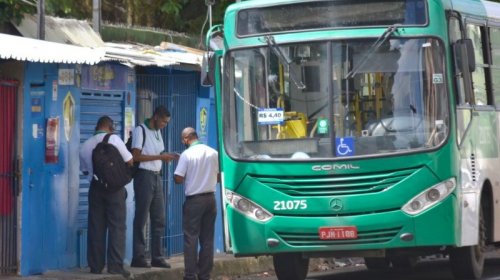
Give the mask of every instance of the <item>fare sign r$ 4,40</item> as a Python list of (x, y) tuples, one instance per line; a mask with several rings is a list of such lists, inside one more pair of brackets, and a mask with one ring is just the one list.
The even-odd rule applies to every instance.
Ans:
[(259, 125), (266, 125), (283, 124), (284, 120), (284, 112), (282, 108), (266, 108), (264, 109), (259, 109), (257, 113), (258, 117), (257, 121)]

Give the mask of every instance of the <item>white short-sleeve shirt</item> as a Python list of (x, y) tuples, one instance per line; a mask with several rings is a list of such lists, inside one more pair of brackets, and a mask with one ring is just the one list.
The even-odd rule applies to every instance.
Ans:
[[(91, 180), (93, 175), (92, 156), (92, 152), (98, 143), (102, 142), (106, 134), (107, 133), (98, 133), (85, 141), (82, 145), (79, 155), (80, 157), (80, 170), (89, 172), (88, 177), (89, 183)], [(126, 147), (124, 142), (122, 140), (118, 135), (112, 134), (109, 139), (108, 142), (116, 147), (120, 153), (125, 163), (126, 162), (130, 161), (133, 157)]]
[(198, 143), (193, 145), (192, 145), (181, 154), (174, 174), (185, 178), (184, 184), (185, 188), (185, 195), (188, 196), (210, 192), (215, 192), (215, 188), (217, 183), (217, 176), (219, 172), (218, 152), (205, 144)]
[[(132, 139), (132, 148), (136, 148), (141, 150), (141, 154), (146, 155), (158, 155), (164, 151), (164, 144), (162, 136), (160, 130), (154, 130), (150, 129), (145, 125), (141, 124), (145, 131), (146, 139), (143, 146), (143, 130), (138, 126), (134, 128)], [(162, 167), (162, 160), (154, 160), (152, 161), (148, 161), (140, 162), (139, 168), (154, 171), (161, 171)]]

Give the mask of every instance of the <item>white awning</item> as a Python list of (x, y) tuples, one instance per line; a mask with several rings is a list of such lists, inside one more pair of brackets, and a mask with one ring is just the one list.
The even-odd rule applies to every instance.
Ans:
[(0, 58), (5, 59), (12, 59), (22, 61), (26, 61), (46, 63), (91, 64), (90, 65), (96, 64), (103, 60), (105, 55), (105, 51), (104, 48), (94, 48), (82, 47), (45, 41), (4, 34), (0, 34)]

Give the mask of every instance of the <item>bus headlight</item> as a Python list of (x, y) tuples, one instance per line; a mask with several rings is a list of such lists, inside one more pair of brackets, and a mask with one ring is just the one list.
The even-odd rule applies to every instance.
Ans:
[(225, 193), (226, 201), (235, 209), (246, 216), (258, 221), (263, 222), (267, 221), (272, 218), (273, 215), (260, 206), (248, 199), (226, 189)]
[(415, 215), (420, 213), (438, 203), (443, 200), (451, 194), (454, 190), (456, 186), (456, 182), (454, 178), (449, 179), (444, 181), (429, 188), (413, 198), (402, 207), (402, 210), (406, 213), (410, 215)]

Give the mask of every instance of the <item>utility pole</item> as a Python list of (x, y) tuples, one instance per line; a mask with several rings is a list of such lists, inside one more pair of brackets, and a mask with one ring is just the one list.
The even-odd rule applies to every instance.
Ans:
[(101, 26), (101, 0), (93, 0), (93, 10), (92, 8), (93, 14), (93, 30), (99, 34), (100, 34)]
[(41, 40), (45, 40), (45, 0), (38, 0), (37, 11), (38, 16), (37, 29), (37, 39)]
[(205, 0), (205, 4), (206, 4), (208, 8), (209, 24), (209, 29), (213, 28), (212, 27), (212, 7), (215, 3), (215, 0)]

